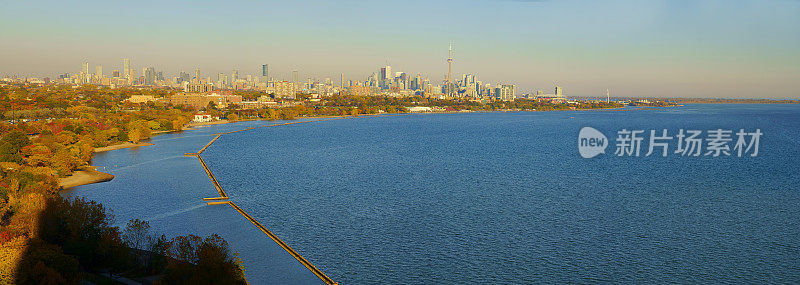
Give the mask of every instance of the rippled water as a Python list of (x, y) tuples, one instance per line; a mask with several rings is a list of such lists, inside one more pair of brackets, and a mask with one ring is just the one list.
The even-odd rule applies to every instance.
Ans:
[(128, 220), (137, 218), (149, 221), (154, 234), (165, 234), (169, 237), (192, 234), (204, 236), (215, 233), (221, 235), (238, 252), (246, 267), (246, 278), (253, 284), (320, 284), (319, 279), (228, 205), (207, 206), (202, 197), (216, 197), (218, 194), (196, 157), (183, 157), (184, 153), (197, 151), (212, 139), (214, 133), (236, 130), (264, 124), (264, 122), (246, 122), (232, 124), (203, 127), (196, 130), (159, 135), (151, 141), (157, 145), (98, 153), (92, 161), (100, 170), (116, 175), (112, 181), (78, 187), (62, 192), (66, 196), (82, 196), (100, 202), (114, 213), (117, 226), (123, 227)]
[[(800, 107), (796, 105), (691, 105), (682, 107), (648, 110), (600, 112), (596, 111), (450, 114), (367, 117), (259, 129), (223, 136), (202, 155), (231, 199), (336, 281), (345, 284), (396, 283), (413, 284), (482, 283), (600, 283), (604, 282), (649, 283), (800, 283), (800, 174), (800, 151), (796, 144), (800, 135)], [(577, 133), (584, 126), (594, 127), (613, 140), (618, 129), (652, 129), (762, 129), (759, 157), (615, 157), (608, 154), (585, 160), (578, 155), (576, 144)], [(244, 264), (261, 268), (247, 277), (271, 274), (269, 262), (252, 258)], [(243, 223), (224, 229), (230, 237), (253, 229)], [(163, 157), (180, 155), (164, 149)], [(141, 191), (134, 186), (124, 191)]]

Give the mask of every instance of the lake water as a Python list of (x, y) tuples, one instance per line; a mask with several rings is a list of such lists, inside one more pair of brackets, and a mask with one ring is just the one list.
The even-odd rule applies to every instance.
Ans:
[[(338, 283), (345, 284), (457, 284), (470, 283), (511, 284), (548, 283), (800, 283), (800, 147), (800, 105), (690, 105), (682, 107), (628, 111), (530, 112), (449, 114), (426, 114), (348, 119), (256, 129), (223, 136), (202, 155), (231, 199)], [(67, 194), (92, 198), (115, 210), (120, 225), (133, 216), (149, 220), (156, 230), (170, 235), (219, 232), (241, 253), (251, 283), (320, 283), (309, 272), (227, 205), (207, 206), (200, 199), (217, 195), (197, 160), (181, 154), (196, 151), (212, 138), (211, 133), (262, 125), (262, 121), (213, 126), (154, 138), (155, 146), (98, 154), (93, 163), (118, 176), (111, 182), (80, 187)], [(680, 129), (709, 129), (763, 131), (758, 156), (685, 157), (678, 155), (645, 157), (650, 129), (675, 134)], [(576, 144), (579, 130), (587, 125), (601, 131), (612, 141), (605, 154), (588, 160), (580, 157)], [(647, 130), (641, 157), (618, 157), (613, 155), (618, 129)]]

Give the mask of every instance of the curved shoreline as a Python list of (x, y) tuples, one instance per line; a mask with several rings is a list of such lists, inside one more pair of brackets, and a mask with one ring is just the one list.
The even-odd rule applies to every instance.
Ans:
[[(79, 186), (109, 181), (113, 179), (114, 175), (96, 170), (96, 167), (89, 165), (80, 170), (75, 171), (72, 175), (59, 179), (59, 186), (63, 189), (67, 189)], [(315, 122), (347, 118), (351, 118), (354, 116), (315, 116), (311, 117), (302, 117), (302, 119), (318, 119), (316, 120), (293, 122), (280, 124), (266, 125), (228, 132), (219, 134), (202, 149), (197, 153), (188, 153), (185, 155), (195, 155), (201, 153), (212, 144), (218, 138), (222, 135), (264, 127), (268, 127), (304, 123)], [(495, 110), (493, 111), (459, 111), (399, 113), (369, 114), (362, 114), (355, 117), (368, 117), (391, 116), (418, 114), (443, 114), (466, 113), (488, 113), (511, 112), (542, 112), (538, 110)], [(95, 153), (121, 149), (156, 145), (149, 142), (145, 142), (135, 143), (128, 142), (119, 144), (95, 148)], [(199, 126), (226, 124), (243, 121), (252, 121), (248, 120), (231, 121), (227, 120), (220, 120), (216, 121), (199, 123), (189, 123), (180, 131), (189, 130), (193, 130)], [(616, 108), (583, 109), (571, 110), (545, 110), (548, 111), (626, 111), (624, 106)], [(174, 131), (164, 131), (157, 134), (175, 132)], [(638, 108), (630, 110), (640, 110), (643, 108)], [(265, 119), (253, 119), (256, 120), (267, 120)]]
[[(96, 166), (88, 165), (78, 170), (75, 171), (69, 176), (58, 179), (58, 186), (63, 190), (79, 186), (103, 182), (111, 181), (115, 176), (111, 174), (99, 171), (98, 171)], [(94, 148), (94, 153), (104, 152), (113, 150), (155, 145), (153, 143), (145, 142), (135, 143), (127, 142), (125, 143), (119, 144), (96, 148)]]

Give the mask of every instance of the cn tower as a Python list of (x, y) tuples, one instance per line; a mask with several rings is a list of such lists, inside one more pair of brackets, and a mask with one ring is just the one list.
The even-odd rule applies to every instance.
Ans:
[(452, 91), (451, 85), (452, 83), (452, 63), (453, 59), (452, 58), (452, 44), (450, 41), (449, 46), (449, 53), (447, 61), (448, 63), (448, 73), (446, 85), (448, 95), (451, 95)]

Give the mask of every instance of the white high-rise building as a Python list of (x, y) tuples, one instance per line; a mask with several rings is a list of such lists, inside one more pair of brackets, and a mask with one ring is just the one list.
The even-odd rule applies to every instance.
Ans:
[(123, 61), (123, 77), (127, 79), (129, 79), (131, 76), (131, 68), (130, 59), (128, 58), (124, 58)]
[(91, 82), (91, 80), (89, 72), (89, 63), (87, 62), (83, 62), (82, 65), (79, 76), (80, 83), (82, 84), (86, 84)]
[(515, 98), (515, 85), (507, 84), (502, 84), (496, 89), (498, 89), (498, 93), (497, 97), (501, 100), (508, 101), (513, 101)]

